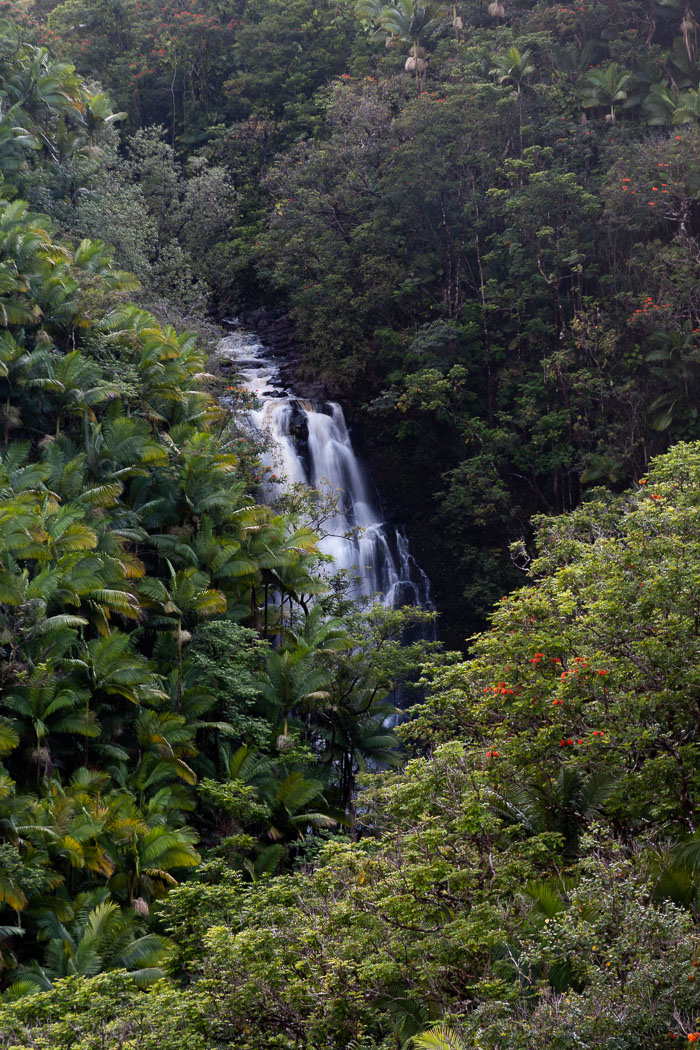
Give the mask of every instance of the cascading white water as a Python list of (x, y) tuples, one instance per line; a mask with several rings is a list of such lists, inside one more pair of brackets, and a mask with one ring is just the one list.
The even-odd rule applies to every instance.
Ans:
[(411, 604), (427, 607), (431, 605), (428, 579), (410, 555), (406, 535), (383, 521), (369, 490), (367, 477), (354, 452), (341, 406), (334, 402), (318, 403), (300, 399), (282, 385), (278, 371), (256, 334), (237, 328), (219, 343), (218, 357), (241, 377), (240, 387), (256, 397), (260, 407), (249, 413), (253, 426), (267, 436), (276, 471), (288, 485), (301, 482), (333, 495), (337, 502), (337, 513), (324, 525), (328, 533), (321, 542), (322, 549), (332, 556), (335, 568), (348, 570), (358, 578), (358, 589), (361, 594), (376, 595), (387, 608)]

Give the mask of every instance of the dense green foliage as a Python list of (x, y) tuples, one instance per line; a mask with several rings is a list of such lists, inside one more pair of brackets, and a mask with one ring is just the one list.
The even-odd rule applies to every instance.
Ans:
[(415, 757), (402, 772), (376, 775), (362, 797), (360, 842), (331, 841), (296, 873), (247, 884), (221, 860), (204, 865), (194, 879), (174, 889), (157, 909), (158, 928), (172, 938), (170, 973), (187, 984), (179, 993), (163, 981), (143, 1000), (129, 987), (124, 974), (58, 986), (5, 1008), (6, 1045), (95, 1048), (99, 1046), (288, 1047), (347, 1047), (446, 1046), (502, 1047), (505, 1030), (509, 1044), (523, 1049), (659, 1047), (697, 1032), (698, 904), (700, 845), (694, 821), (698, 789), (697, 634), (699, 472), (700, 445), (681, 446), (655, 464), (637, 492), (612, 499), (603, 493), (566, 518), (542, 520), (528, 585), (500, 603), (491, 631), (476, 640), (472, 658), (430, 671), (429, 696), (402, 731), (407, 740), (432, 740), (429, 756)]
[[(639, 1050), (699, 1039), (700, 588), (697, 297), (700, 8), (694, 0), (493, 4), (311, 3), (307, 0), (4, 0), (0, 47), (0, 1048), (51, 1050), (461, 1049)], [(353, 604), (343, 579), (330, 576), (317, 542), (327, 511), (310, 492), (257, 503), (266, 456), (243, 426), (244, 399), (232, 389), (223, 409), (211, 355), (218, 313), (273, 302), (295, 322), (304, 376), (354, 401), (354, 421), (393, 509), (408, 521), (443, 608), (443, 635), (458, 639), (506, 592), (465, 655), (404, 637), (423, 613)], [(422, 669), (421, 701), (397, 731), (388, 728), (393, 689)]]
[[(0, 66), (5, 157), (0, 214), (0, 399), (4, 432), (0, 461), (0, 756), (0, 963), (10, 997), (50, 988), (63, 976), (125, 968), (141, 988), (163, 977), (171, 943), (149, 925), (150, 906), (198, 864), (205, 846), (253, 881), (305, 855), (311, 829), (353, 828), (356, 774), (370, 762), (397, 763), (397, 740), (384, 723), (395, 707), (385, 699), (400, 679), (411, 675), (429, 643), (399, 644), (405, 625), (425, 618), (421, 612), (357, 609), (325, 580), (317, 536), (298, 516), (255, 503), (256, 482), (265, 472), (262, 451), (240, 432), (236, 414), (219, 407), (204, 348), (124, 297), (139, 290), (137, 278), (113, 264), (111, 249), (98, 239), (67, 240), (65, 230), (109, 224), (114, 199), (131, 200), (134, 219), (114, 249), (139, 261), (139, 243), (130, 238), (140, 217), (158, 233), (185, 223), (194, 237), (208, 233), (193, 186), (216, 181), (216, 172), (199, 170), (182, 190), (170, 150), (157, 135), (135, 135), (121, 178), (109, 181), (116, 158), (111, 127), (117, 120), (103, 94), (92, 91), (71, 66), (30, 43), (17, 48), (14, 28), (5, 25)], [(141, 256), (142, 296), (157, 303), (161, 315), (184, 310), (174, 273), (168, 282)], [(30, 210), (22, 192), (44, 198), (54, 218)], [(71, 180), (73, 200), (48, 195)], [(102, 131), (90, 120), (99, 107)]]
[(695, 0), (623, 0), (612, 7), (592, 0), (564, 9), (554, 0), (483, 4), (342, 3), (176, 0), (164, 6), (128, 0), (37, 2), (26, 6), (27, 32), (52, 41), (85, 73), (100, 78), (135, 123), (161, 123), (181, 155), (205, 157), (231, 173), (237, 200), (226, 230), (201, 272), (220, 306), (273, 303), (293, 318), (302, 352), (302, 373), (355, 403), (355, 421), (391, 509), (403, 521), (436, 588), (451, 639), (460, 645), (466, 628), (480, 626), (491, 603), (516, 580), (504, 550), (526, 530), (532, 513), (571, 510), (587, 485), (602, 482), (620, 490), (673, 440), (697, 438), (697, 171), (700, 8)]

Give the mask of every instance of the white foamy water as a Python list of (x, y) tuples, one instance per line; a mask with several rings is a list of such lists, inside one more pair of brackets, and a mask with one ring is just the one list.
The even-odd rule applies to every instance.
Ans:
[(283, 477), (283, 484), (303, 483), (334, 495), (337, 501), (337, 513), (323, 526), (328, 534), (322, 539), (321, 548), (332, 556), (335, 568), (348, 570), (359, 578), (358, 589), (361, 594), (374, 595), (386, 606), (416, 605), (431, 606), (429, 581), (410, 554), (406, 537), (402, 532), (384, 521), (364, 470), (354, 451), (341, 406), (334, 402), (319, 403), (301, 399), (283, 385), (276, 367), (256, 334), (237, 328), (220, 342), (218, 352), (220, 359), (229, 360), (240, 380), (238, 385), (258, 399), (261, 407), (249, 413), (251, 425), (267, 438), (275, 472)]

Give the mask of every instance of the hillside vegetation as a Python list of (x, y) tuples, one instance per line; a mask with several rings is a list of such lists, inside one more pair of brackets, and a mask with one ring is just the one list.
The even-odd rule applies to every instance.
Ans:
[[(304, 375), (348, 403), (390, 512), (407, 524), (417, 553), (433, 581), (453, 645), (482, 624), (492, 602), (518, 581), (504, 550), (527, 530), (532, 513), (572, 510), (590, 484), (625, 487), (673, 440), (698, 438), (697, 170), (700, 7), (692, 0), (583, 0), (568, 8), (557, 1), (440, 4), (238, 0), (155, 3), (131, 0), (40, 0), (26, 8), (27, 29), (107, 87), (133, 128), (157, 124), (189, 169), (187, 200), (200, 205), (195, 223), (173, 208), (170, 184), (142, 174), (136, 179), (163, 219), (160, 251), (170, 261), (176, 242), (222, 312), (262, 305), (288, 314), (295, 324)], [(221, 227), (214, 229), (222, 168), (231, 180), (236, 203)]]
[[(8, 0), (0, 5), (0, 1048), (16, 1050), (294, 1050), (504, 1050), (646, 1050), (700, 1039), (700, 832), (700, 433), (698, 427), (699, 6), (656, 2), (433, 5), (181, 0)], [(318, 493), (295, 491), (261, 502), (275, 486), (267, 450), (245, 427), (248, 397), (216, 376), (217, 316), (264, 306), (290, 318), (298, 347), (297, 377), (343, 399), (388, 503), (436, 584), (442, 638), (465, 648), (451, 653), (415, 632), (431, 615), (358, 602), (318, 547), (331, 510)], [(396, 730), (394, 701), (399, 689), (417, 702)]]

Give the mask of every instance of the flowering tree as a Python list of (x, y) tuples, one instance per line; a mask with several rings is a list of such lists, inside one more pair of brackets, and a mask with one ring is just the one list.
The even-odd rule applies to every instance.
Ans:
[(534, 560), (522, 547), (515, 554), (527, 564), (528, 584), (502, 600), (492, 617), (493, 629), (476, 640), (470, 660), (432, 673), (431, 697), (406, 735), (444, 739), (459, 735), (476, 750), (497, 748), (503, 792), (519, 787), (526, 767), (541, 786), (554, 783), (564, 763), (583, 773), (603, 772), (617, 779), (607, 810), (638, 826), (673, 829), (678, 836), (696, 832), (696, 809), (700, 780), (697, 759), (700, 742), (700, 721), (694, 697), (700, 688), (700, 611), (697, 596), (700, 585), (700, 544), (696, 528), (700, 491), (697, 475), (700, 444), (680, 445), (653, 463), (634, 491), (616, 499), (601, 492), (569, 516), (539, 519)]

